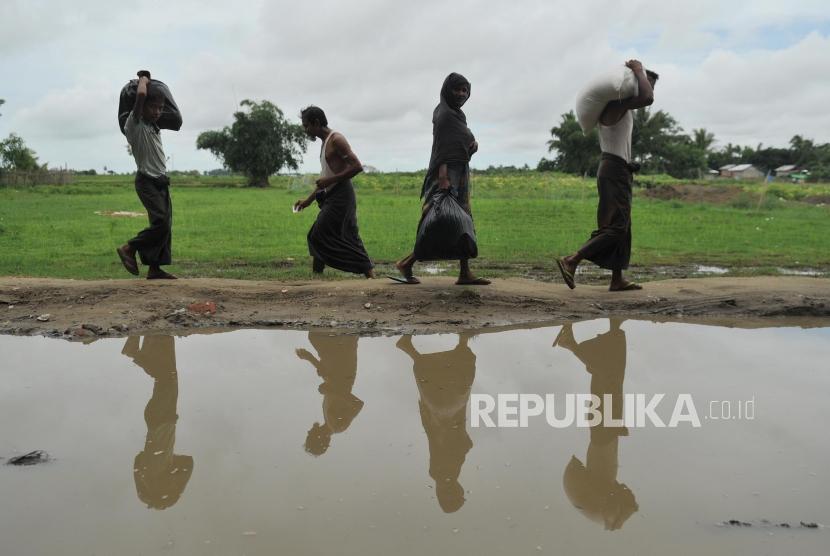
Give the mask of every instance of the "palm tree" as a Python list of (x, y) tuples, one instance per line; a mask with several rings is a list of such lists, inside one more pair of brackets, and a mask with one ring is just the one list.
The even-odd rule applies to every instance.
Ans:
[(715, 138), (714, 134), (709, 132), (704, 128), (703, 128), (693, 130), (693, 142), (695, 146), (707, 153), (709, 152), (711, 147), (715, 143)]

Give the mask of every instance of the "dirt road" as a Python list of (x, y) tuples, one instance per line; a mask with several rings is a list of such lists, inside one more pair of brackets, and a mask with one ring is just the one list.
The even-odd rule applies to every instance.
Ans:
[(457, 287), (449, 277), (425, 278), (423, 284), (416, 286), (397, 284), (385, 279), (307, 282), (244, 281), (220, 279), (191, 279), (160, 283), (143, 280), (76, 281), (72, 280), (4, 277), (0, 279), (0, 334), (39, 335), (85, 340), (101, 336), (124, 336), (140, 332), (181, 333), (192, 329), (337, 327), (372, 333), (456, 331), (460, 328), (477, 328), (595, 318), (615, 314), (658, 320), (681, 320), (716, 323), (740, 319), (745, 326), (756, 322), (767, 326), (791, 321), (830, 324), (830, 279), (794, 277), (708, 278), (647, 282), (643, 291), (612, 293), (599, 286), (579, 286), (571, 292), (563, 285), (520, 279), (497, 280), (489, 287)]

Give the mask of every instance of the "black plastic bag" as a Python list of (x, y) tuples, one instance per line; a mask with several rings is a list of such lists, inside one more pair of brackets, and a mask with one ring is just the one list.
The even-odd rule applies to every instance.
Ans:
[(418, 228), (414, 251), (415, 258), (420, 261), (469, 259), (477, 257), (477, 244), (473, 221), (471, 215), (464, 210), (453, 193), (453, 189), (439, 190), (431, 196), (427, 211), (423, 216)]
[[(165, 98), (165, 104), (161, 115), (157, 123), (159, 128), (176, 131), (180, 130), (183, 122), (179, 109), (168, 87), (162, 82), (151, 78), (149, 87), (161, 90)], [(124, 127), (127, 119), (134, 106), (137, 93), (138, 79), (132, 79), (121, 89), (118, 113), (118, 121), (121, 132), (125, 134)]]

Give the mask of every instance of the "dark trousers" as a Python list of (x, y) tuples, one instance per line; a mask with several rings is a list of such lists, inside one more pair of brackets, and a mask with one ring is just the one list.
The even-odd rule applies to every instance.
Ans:
[(172, 240), (172, 203), (169, 191), (169, 180), (166, 175), (155, 178), (137, 172), (135, 180), (135, 188), (139, 198), (147, 211), (150, 225), (127, 243), (138, 252), (142, 263), (148, 266), (158, 266), (171, 264), (172, 260), (171, 244)]
[(579, 253), (586, 259), (605, 269), (614, 270), (628, 269), (632, 242), (631, 231), (631, 212), (633, 171), (636, 167), (627, 163), (620, 157), (603, 152), (598, 170), (597, 181), (599, 200), (597, 212), (597, 229), (591, 233), (590, 239), (579, 249)]

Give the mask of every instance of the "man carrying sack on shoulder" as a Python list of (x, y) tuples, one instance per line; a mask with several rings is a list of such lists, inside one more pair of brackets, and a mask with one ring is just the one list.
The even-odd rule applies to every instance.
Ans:
[(601, 267), (613, 271), (609, 291), (626, 291), (643, 289), (641, 285), (625, 280), (622, 271), (628, 268), (631, 252), (631, 209), (633, 174), (640, 166), (632, 162), (633, 110), (651, 105), (654, 100), (653, 89), (659, 75), (644, 69), (639, 60), (629, 60), (625, 65), (635, 74), (639, 92), (634, 96), (608, 102), (599, 118), (599, 140), (602, 153), (597, 175), (599, 202), (597, 212), (597, 229), (591, 233), (590, 239), (572, 255), (555, 259), (565, 283), (571, 289), (575, 288), (575, 275), (577, 267), (584, 258)]
[(148, 266), (147, 280), (177, 278), (162, 270), (160, 266), (172, 264), (172, 203), (169, 190), (170, 181), (166, 174), (166, 160), (157, 123), (162, 114), (165, 104), (164, 92), (150, 83), (150, 72), (140, 71), (135, 103), (124, 125), (124, 131), (137, 166), (135, 189), (148, 214), (149, 226), (116, 250), (119, 257), (126, 270), (134, 275), (139, 275), (136, 253), (140, 256), (141, 262)]

